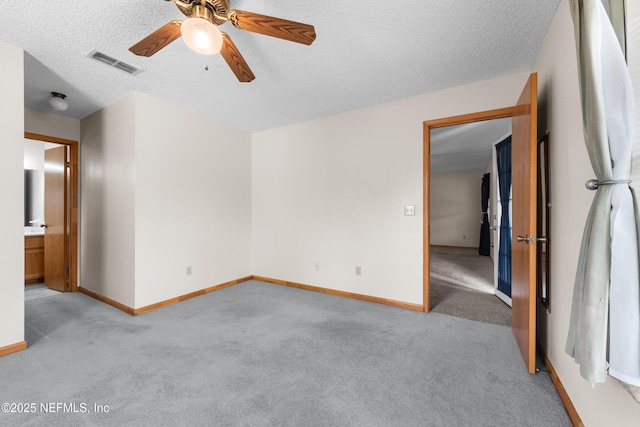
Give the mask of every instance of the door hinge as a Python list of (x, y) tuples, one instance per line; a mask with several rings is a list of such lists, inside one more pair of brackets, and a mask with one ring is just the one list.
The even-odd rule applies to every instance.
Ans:
[(69, 168), (70, 168), (70, 162), (66, 162), (66, 167)]

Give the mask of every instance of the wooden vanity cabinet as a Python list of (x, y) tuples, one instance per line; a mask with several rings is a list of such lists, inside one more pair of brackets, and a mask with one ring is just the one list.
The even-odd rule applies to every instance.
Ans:
[(24, 248), (25, 256), (24, 262), (25, 268), (25, 285), (42, 282), (44, 281), (44, 235), (34, 235), (32, 236), (25, 236)]

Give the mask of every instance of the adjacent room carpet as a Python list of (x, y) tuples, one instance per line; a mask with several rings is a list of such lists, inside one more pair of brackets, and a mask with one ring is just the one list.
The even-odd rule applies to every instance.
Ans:
[(54, 295), (59, 295), (61, 292), (47, 288), (44, 283), (38, 283), (25, 286), (25, 301), (28, 300), (46, 297)]
[[(55, 295), (26, 301), (26, 328), (27, 350), (0, 358), (0, 402), (36, 403), (35, 413), (0, 413), (0, 425), (95, 426), (176, 426), (180, 425), (261, 426), (566, 426), (572, 425), (547, 373), (528, 375), (510, 328), (433, 313), (423, 313), (314, 292), (249, 281), (135, 317), (79, 293)], [(50, 408), (53, 402), (56, 413), (42, 412), (41, 403)], [(94, 412), (96, 404), (109, 412)], [(64, 412), (65, 404), (76, 413)]]
[(511, 308), (494, 295), (493, 274), (493, 264), (489, 257), (478, 255), (477, 249), (442, 247), (433, 245), (430, 249), (431, 272), (430, 277), (430, 284), (431, 310), (435, 312), (473, 320), (507, 326), (511, 326)]

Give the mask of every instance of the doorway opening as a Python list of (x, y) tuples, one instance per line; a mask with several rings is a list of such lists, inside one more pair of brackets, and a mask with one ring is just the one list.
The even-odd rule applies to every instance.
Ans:
[[(38, 282), (41, 274), (54, 277), (53, 282), (47, 286), (63, 292), (78, 292), (78, 163), (79, 155), (77, 141), (70, 140), (32, 133), (25, 132), (24, 136), (25, 140), (37, 141), (54, 145), (60, 149), (52, 149), (51, 152), (57, 151), (59, 155), (54, 154), (55, 158), (46, 161), (54, 162), (54, 166), (60, 179), (54, 181), (53, 186), (61, 187), (63, 200), (56, 199), (52, 204), (61, 206), (62, 217), (47, 236), (51, 219), (47, 217), (50, 211), (38, 218), (25, 219), (25, 258), (30, 257), (30, 260), (25, 259), (25, 284)], [(42, 247), (38, 239), (31, 239), (34, 241), (27, 244), (27, 227), (31, 230), (41, 228), (45, 230), (42, 236)], [(63, 248), (55, 257), (48, 256), (46, 246), (54, 244)], [(45, 272), (41, 273), (35, 270), (41, 267), (33, 266), (41, 262)]]
[[(505, 255), (505, 244), (501, 245), (500, 232), (501, 215), (504, 208), (500, 203), (500, 194), (497, 190), (498, 177), (496, 155), (496, 144), (510, 142), (511, 128), (511, 117), (440, 127), (431, 129), (430, 140), (430, 240), (429, 244), (430, 264), (430, 309), (436, 312), (483, 322), (511, 326), (511, 311), (509, 303), (505, 304), (500, 296), (499, 277), (497, 265), (506, 265), (507, 258), (499, 259), (499, 253)], [(509, 222), (504, 237), (510, 237)], [(503, 182), (501, 187), (509, 189), (509, 185)]]
[(423, 303), (425, 312), (431, 311), (431, 288), (430, 284), (431, 258), (430, 254), (431, 234), (430, 226), (431, 222), (431, 205), (430, 201), (431, 197), (431, 130), (451, 126), (480, 122), (497, 119), (511, 118), (514, 116), (515, 108), (509, 107), (501, 109), (492, 110), (464, 115), (451, 117), (424, 122), (423, 127), (424, 156), (423, 163), (424, 167), (423, 174), (424, 192), (423, 196), (425, 209), (423, 215), (424, 226), (423, 227), (424, 232), (423, 239), (424, 244), (423, 255), (423, 263), (424, 267), (423, 278)]

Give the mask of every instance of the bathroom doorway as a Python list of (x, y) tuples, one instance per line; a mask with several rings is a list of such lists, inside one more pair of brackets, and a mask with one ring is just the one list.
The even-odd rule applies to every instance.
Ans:
[[(25, 172), (25, 284), (44, 282), (47, 288), (63, 292), (69, 291), (73, 292), (78, 291), (78, 142), (39, 134), (25, 133), (25, 150), (28, 145), (35, 151), (41, 146), (43, 180), (41, 192), (42, 196), (42, 209), (38, 210), (37, 201), (35, 207), (26, 198), (32, 190), (27, 187), (27, 172)], [(39, 179), (37, 159), (35, 167), (28, 167), (25, 151), (25, 169), (37, 170), (34, 174)]]

